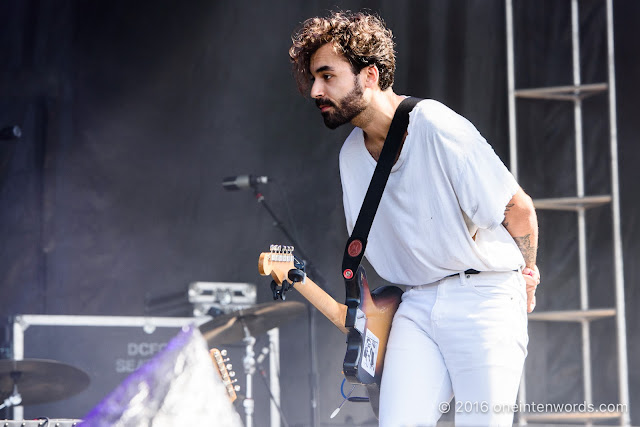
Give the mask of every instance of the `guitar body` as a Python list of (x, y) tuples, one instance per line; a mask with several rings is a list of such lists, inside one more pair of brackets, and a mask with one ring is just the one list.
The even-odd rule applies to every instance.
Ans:
[(369, 287), (364, 268), (360, 265), (351, 285), (353, 289), (347, 289), (347, 307), (346, 326), (349, 331), (347, 337), (347, 349), (343, 364), (344, 374), (348, 381), (354, 384), (361, 384), (366, 386), (372, 407), (377, 417), (378, 411), (379, 392), (381, 381), (385, 354), (393, 317), (401, 301), (403, 291), (397, 286), (386, 286), (380, 287), (371, 292)]

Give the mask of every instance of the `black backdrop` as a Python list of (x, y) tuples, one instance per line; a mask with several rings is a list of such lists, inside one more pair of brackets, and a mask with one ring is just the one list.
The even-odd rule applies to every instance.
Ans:
[[(257, 276), (256, 260), (271, 242), (288, 243), (250, 193), (225, 193), (220, 184), (223, 176), (251, 173), (268, 176), (274, 180), (263, 192), (327, 280), (326, 289), (339, 300), (343, 297), (338, 270), (346, 236), (336, 155), (348, 130), (326, 131), (316, 109), (296, 92), (290, 73), (287, 52), (291, 30), (305, 18), (336, 7), (355, 10), (365, 7), (380, 13), (396, 34), (398, 57), (395, 92), (438, 99), (471, 120), (506, 162), (508, 155), (504, 3), (498, 0), (416, 1), (154, 1), (1, 1), (0, 6), (0, 126), (19, 124), (25, 133), (19, 141), (0, 141), (0, 313), (4, 318), (17, 313), (55, 314), (144, 315), (145, 299), (181, 292), (193, 280), (256, 282), (259, 286), (258, 302), (269, 302), (268, 280)], [(640, 356), (639, 316), (632, 302), (639, 302), (639, 240), (636, 160), (639, 63), (637, 53), (639, 2), (614, 1), (620, 171), (632, 415), (637, 424), (640, 411), (640, 370), (632, 362)], [(537, 101), (518, 101), (521, 185), (534, 197), (568, 196), (575, 192), (571, 105)], [(571, 84), (569, 2), (520, 0), (515, 5), (517, 87)], [(571, 326), (531, 324), (530, 352), (536, 368), (547, 370), (531, 382), (532, 394), (557, 402), (581, 402), (579, 331)], [(578, 307), (575, 220), (571, 214), (540, 212), (542, 286), (537, 310)], [(309, 425), (309, 353), (307, 323), (299, 321), (281, 328), (283, 408), (291, 425)], [(317, 317), (321, 424), (369, 424), (373, 419), (367, 406), (352, 404), (331, 422), (327, 417), (340, 402), (339, 393), (344, 338), (324, 318)], [(588, 212), (591, 301), (597, 308), (614, 304), (609, 208), (599, 208)], [(607, 97), (600, 95), (585, 102), (585, 165), (588, 194), (608, 193)], [(606, 80), (603, 1), (581, 1), (583, 80), (588, 83)], [(596, 400), (606, 403), (617, 401), (614, 322), (594, 322)]]

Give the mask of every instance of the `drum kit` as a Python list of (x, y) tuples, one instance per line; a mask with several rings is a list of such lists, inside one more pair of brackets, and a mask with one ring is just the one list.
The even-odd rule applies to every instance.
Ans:
[[(85, 390), (90, 384), (89, 374), (78, 368), (58, 361), (43, 359), (31, 359), (15, 360), (0, 360), (0, 409), (24, 405), (33, 405), (53, 402), (69, 398)], [(245, 396), (243, 404), (245, 411), (247, 427), (252, 427), (252, 421), (254, 405), (252, 393), (252, 377), (257, 369), (254, 348), (256, 337), (293, 319), (305, 311), (305, 304), (298, 302), (281, 302), (260, 304), (216, 317), (200, 326), (200, 331), (210, 347), (232, 344), (242, 341), (245, 346), (245, 356), (243, 360), (244, 372), (246, 376)], [(10, 422), (3, 421), (4, 425), (11, 426)], [(27, 425), (20, 421), (20, 425)]]

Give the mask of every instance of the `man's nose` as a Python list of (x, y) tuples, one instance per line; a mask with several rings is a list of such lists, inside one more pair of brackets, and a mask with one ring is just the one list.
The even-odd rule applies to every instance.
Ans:
[(311, 89), (310, 94), (311, 98), (318, 98), (323, 97), (324, 93), (321, 80), (316, 79), (313, 83)]

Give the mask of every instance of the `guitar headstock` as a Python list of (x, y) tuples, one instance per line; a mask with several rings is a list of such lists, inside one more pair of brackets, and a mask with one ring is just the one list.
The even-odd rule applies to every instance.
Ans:
[(227, 356), (227, 351), (223, 349), (222, 352), (216, 348), (212, 348), (209, 352), (212, 360), (216, 368), (227, 391), (229, 398), (232, 402), (236, 400), (238, 395), (235, 393), (239, 390), (239, 386), (233, 384), (238, 380), (232, 378), (235, 376), (235, 372), (231, 370), (233, 365), (226, 363), (230, 361), (230, 359), (225, 357)]
[(294, 246), (272, 245), (270, 247), (270, 251), (261, 253), (259, 259), (259, 273), (264, 276), (271, 275), (274, 281), (280, 286), (285, 279), (287, 279), (288, 271), (295, 268), (293, 252)]

